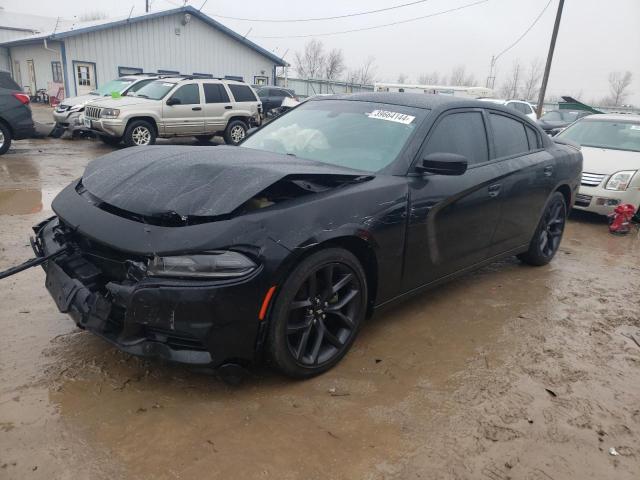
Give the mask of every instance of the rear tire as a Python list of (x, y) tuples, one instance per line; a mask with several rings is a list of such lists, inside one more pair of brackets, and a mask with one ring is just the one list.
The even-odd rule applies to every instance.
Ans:
[(227, 145), (238, 145), (245, 139), (248, 128), (247, 124), (240, 120), (232, 120), (227, 126), (224, 132), (224, 140)]
[(271, 311), (268, 339), (268, 351), (273, 362), (279, 371), (293, 378), (309, 378), (320, 374), (330, 369), (342, 359), (353, 343), (366, 314), (367, 298), (367, 286), (364, 271), (356, 257), (348, 251), (340, 248), (330, 248), (313, 254), (297, 265), (279, 290)]
[(562, 238), (566, 222), (567, 214), (567, 206), (563, 195), (559, 192), (555, 192), (548, 200), (537, 228), (530, 243), (528, 251), (517, 256), (522, 262), (534, 266), (542, 266), (548, 264), (553, 258), (557, 252)]
[(146, 146), (155, 144), (156, 138), (155, 128), (147, 121), (141, 120), (132, 121), (127, 127), (123, 139), (126, 146)]
[(9, 149), (11, 145), (12, 138), (11, 137), (11, 133), (9, 129), (5, 124), (0, 122), (0, 155), (5, 154)]
[(122, 139), (121, 138), (105, 136), (106, 135), (99, 135), (100, 138), (102, 142), (110, 146), (117, 146), (121, 143)]

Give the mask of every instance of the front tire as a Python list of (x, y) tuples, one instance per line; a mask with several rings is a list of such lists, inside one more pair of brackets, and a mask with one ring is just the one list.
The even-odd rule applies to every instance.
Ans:
[(147, 121), (143, 120), (132, 121), (127, 127), (123, 139), (126, 146), (146, 146), (155, 144), (156, 138), (155, 128)]
[(556, 254), (560, 244), (566, 223), (567, 213), (567, 206), (563, 195), (559, 192), (555, 192), (548, 200), (527, 252), (518, 255), (518, 258), (525, 263), (535, 266), (540, 266), (548, 264)]
[(246, 135), (248, 128), (244, 122), (240, 120), (232, 120), (227, 126), (224, 132), (224, 139), (226, 144), (235, 146), (241, 143), (244, 139)]
[(9, 150), (12, 140), (11, 133), (8, 127), (4, 124), (0, 122), (0, 155), (4, 154)]
[(364, 272), (357, 258), (349, 252), (340, 248), (330, 248), (313, 254), (296, 266), (279, 291), (270, 316), (268, 347), (270, 356), (277, 369), (288, 376), (301, 379), (316, 376), (330, 369), (342, 359), (353, 343), (366, 314), (367, 298), (367, 286)]

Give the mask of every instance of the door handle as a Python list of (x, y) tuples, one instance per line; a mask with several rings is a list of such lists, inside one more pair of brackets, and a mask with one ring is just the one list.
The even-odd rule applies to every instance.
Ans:
[(501, 188), (501, 184), (495, 184), (488, 187), (488, 193), (490, 197), (496, 197), (500, 194)]
[(223, 107), (228, 110), (232, 109), (233, 107), (230, 105)]
[(548, 177), (552, 175), (553, 173), (553, 166), (551, 165), (547, 165), (549, 166), (545, 166), (543, 172), (544, 170), (544, 175)]
[(192, 110), (195, 111), (200, 111), (203, 109), (200, 107), (192, 107)]

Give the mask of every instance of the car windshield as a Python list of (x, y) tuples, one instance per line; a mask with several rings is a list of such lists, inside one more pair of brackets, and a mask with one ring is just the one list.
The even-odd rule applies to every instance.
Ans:
[(640, 122), (585, 119), (573, 124), (557, 136), (577, 143), (582, 146), (611, 149), (626, 150), (640, 152)]
[(151, 99), (156, 100), (162, 99), (176, 84), (175, 82), (169, 82), (158, 80), (150, 83), (141, 88), (137, 91), (129, 94), (127, 96), (139, 97)]
[(108, 82), (95, 90), (90, 92), (91, 95), (109, 96), (113, 93), (120, 93), (126, 89), (130, 85), (134, 82), (134, 79), (128, 78), (119, 78)]
[(427, 114), (428, 110), (401, 106), (357, 101), (324, 100), (307, 102), (260, 129), (243, 143), (243, 147), (296, 156), (302, 158), (345, 167), (373, 172), (383, 169), (394, 161), (414, 131)]
[(571, 122), (575, 121), (578, 117), (579, 112), (571, 111), (550, 111), (542, 116), (540, 120), (552, 121), (556, 121)]

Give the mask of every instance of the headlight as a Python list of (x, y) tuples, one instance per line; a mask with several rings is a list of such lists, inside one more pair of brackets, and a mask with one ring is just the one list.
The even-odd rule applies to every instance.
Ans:
[(104, 118), (116, 118), (119, 116), (120, 110), (118, 109), (106, 108), (102, 110), (101, 117)]
[(257, 266), (251, 259), (240, 253), (232, 251), (219, 251), (204, 254), (181, 256), (154, 257), (148, 264), (147, 272), (150, 276), (167, 277), (198, 278), (230, 278), (243, 276), (253, 271)]
[(636, 171), (621, 171), (612, 175), (606, 185), (604, 189), (611, 190), (622, 191), (626, 190), (630, 183)]
[(56, 112), (61, 113), (62, 113), (70, 109), (72, 107), (68, 105), (66, 105), (61, 104), (57, 106), (56, 111)]

